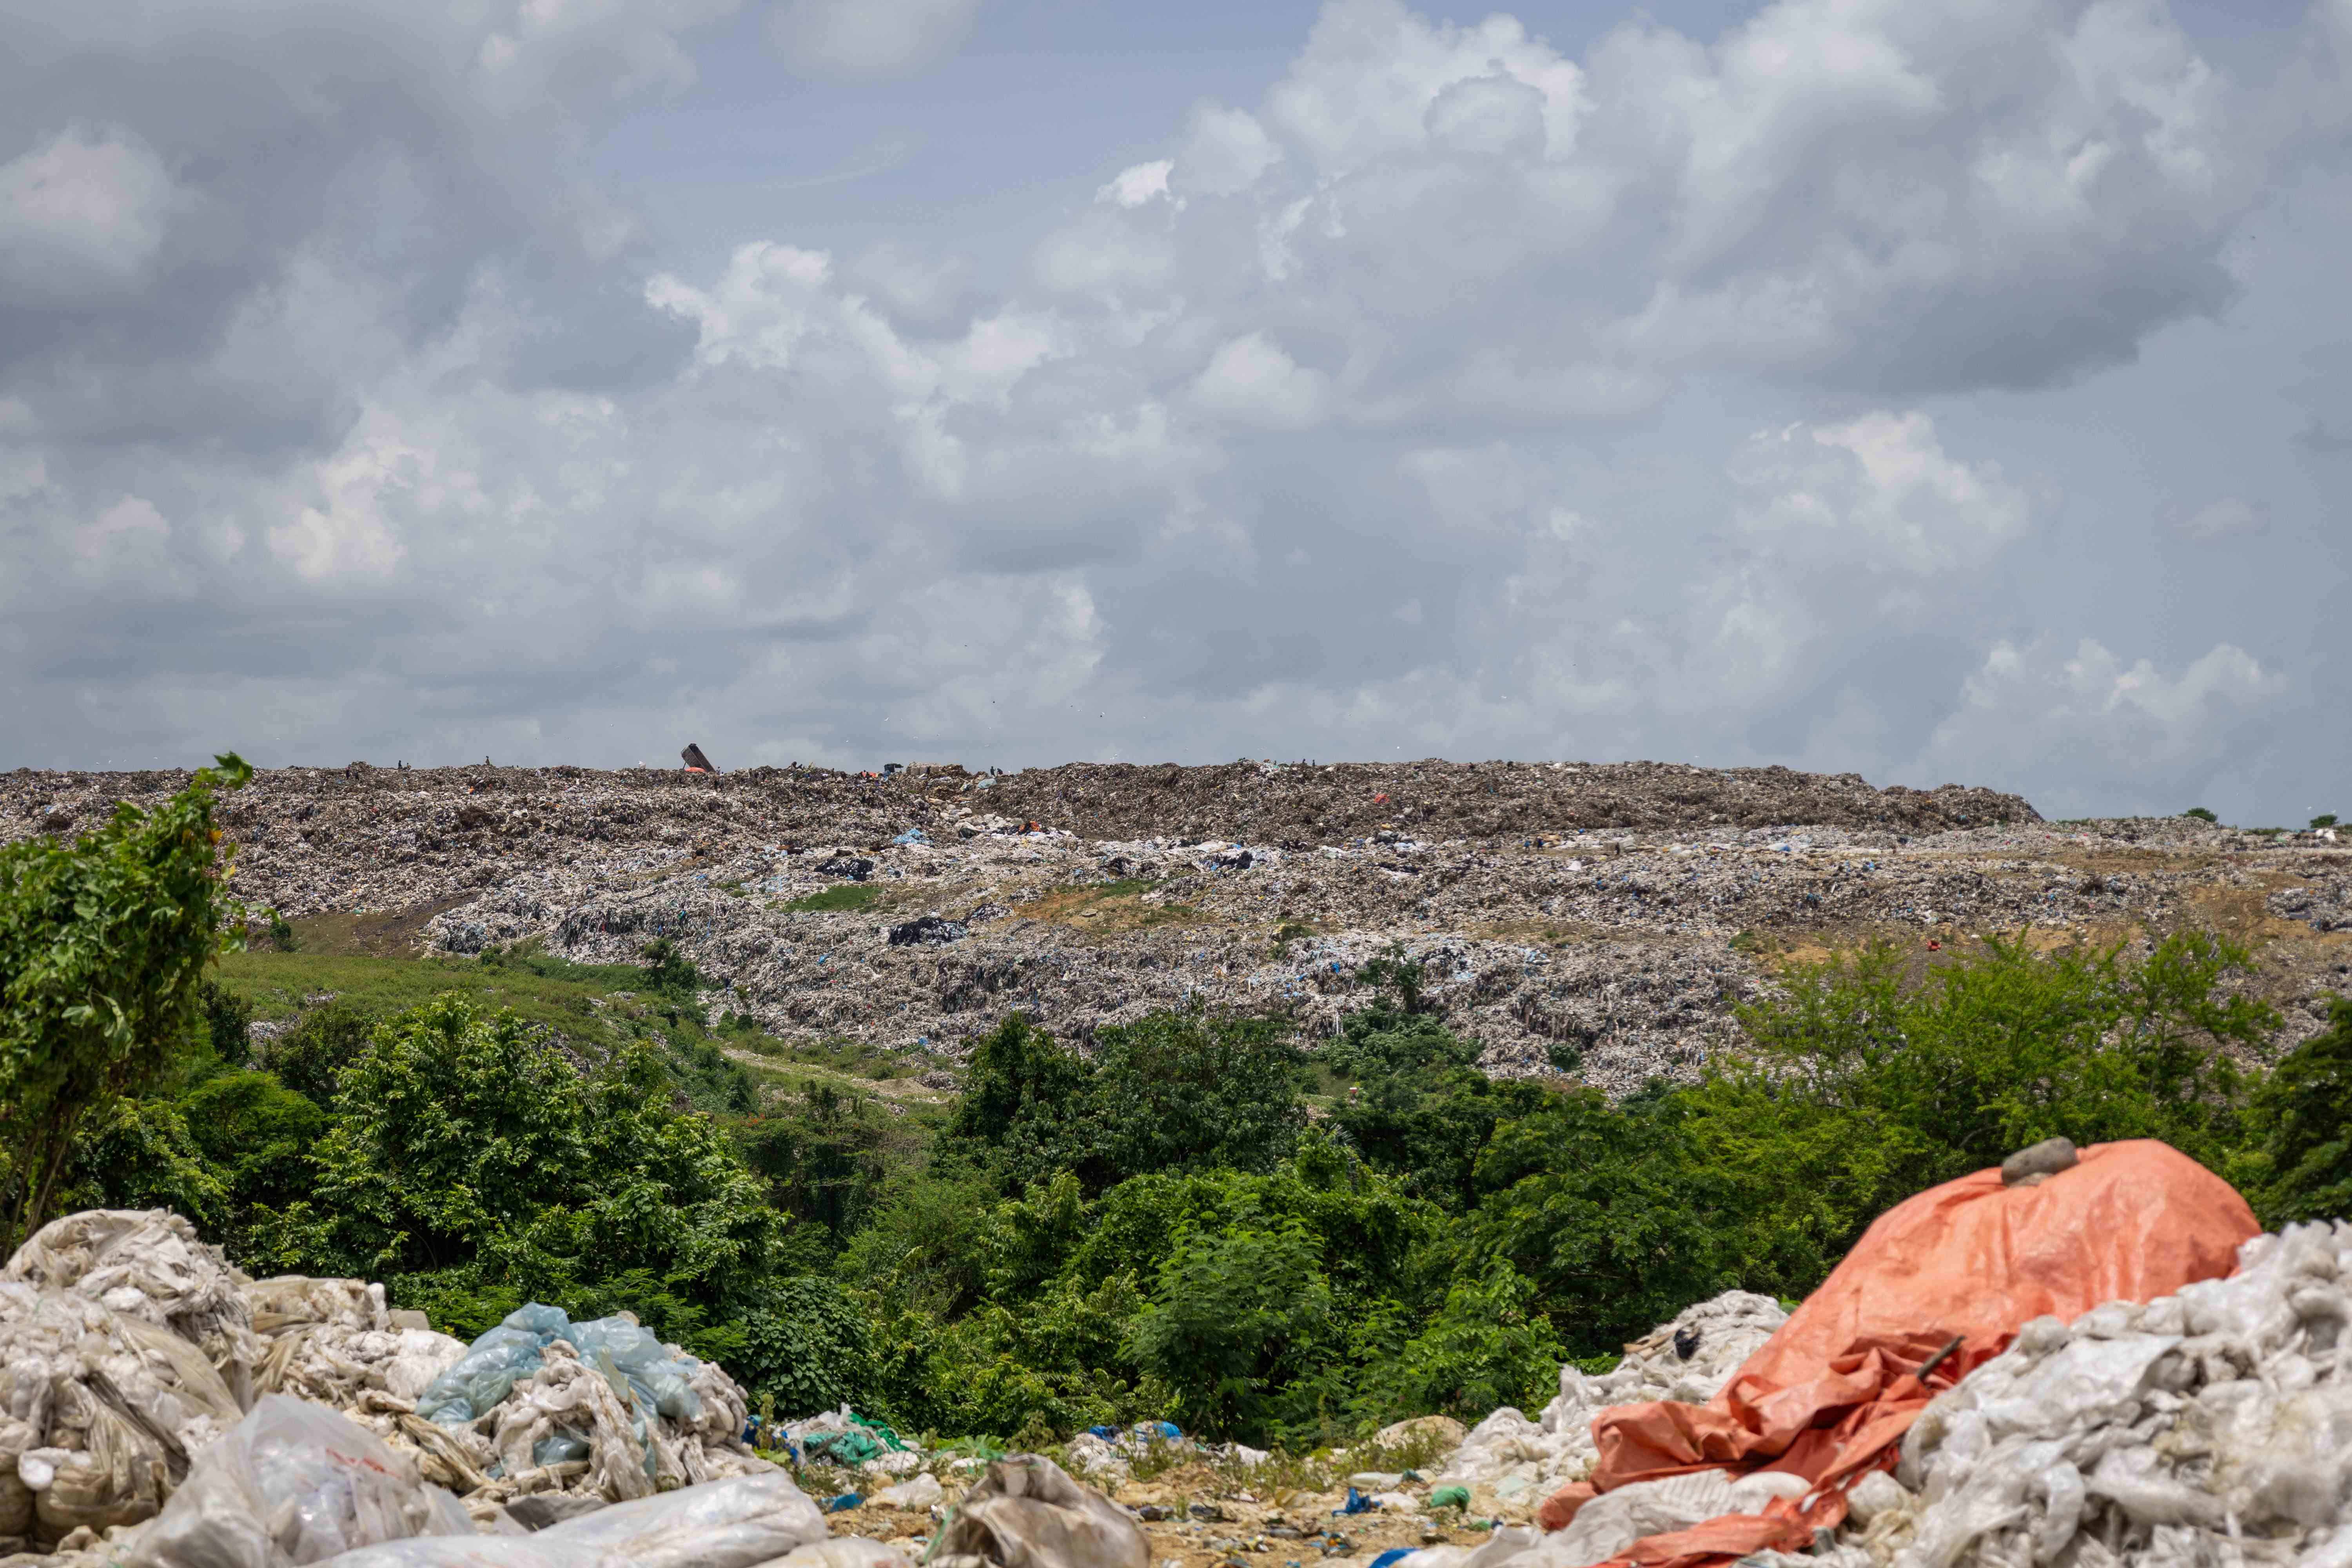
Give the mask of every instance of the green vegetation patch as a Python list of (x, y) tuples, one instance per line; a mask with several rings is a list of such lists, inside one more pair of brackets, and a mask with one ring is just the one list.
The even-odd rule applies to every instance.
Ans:
[(837, 912), (865, 910), (873, 906), (883, 891), (879, 886), (869, 883), (844, 883), (771, 907), (790, 912)]

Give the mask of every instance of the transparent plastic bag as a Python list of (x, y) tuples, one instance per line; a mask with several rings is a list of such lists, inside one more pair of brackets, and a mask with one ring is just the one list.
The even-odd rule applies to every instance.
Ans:
[(474, 1527), (457, 1500), (421, 1481), (413, 1462), (365, 1429), (329, 1408), (276, 1394), (258, 1400), (253, 1412), (199, 1456), (188, 1477), (153, 1522), (141, 1532), (127, 1568), (292, 1568), (327, 1561), (358, 1547), (425, 1535), (470, 1535)]
[(499, 1325), (477, 1338), (460, 1359), (438, 1374), (417, 1398), (417, 1414), (440, 1426), (460, 1426), (477, 1418), (505, 1400), (517, 1382), (531, 1375), (542, 1364), (545, 1347), (568, 1331), (570, 1322), (562, 1310), (535, 1302), (514, 1311)]
[(365, 1548), (332, 1561), (332, 1568), (755, 1568), (827, 1537), (822, 1513), (790, 1479), (781, 1472), (694, 1486), (614, 1505), (523, 1537), (402, 1541)]

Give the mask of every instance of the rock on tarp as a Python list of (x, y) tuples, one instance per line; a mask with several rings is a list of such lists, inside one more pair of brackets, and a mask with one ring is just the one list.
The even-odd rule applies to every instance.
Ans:
[[(2034, 1185), (2005, 1185), (1998, 1170), (1986, 1170), (1919, 1194), (1882, 1215), (1829, 1279), (1707, 1405), (1660, 1403), (1607, 1410), (1593, 1423), (1600, 1460), (1588, 1480), (1560, 1489), (1541, 1510), (1547, 1529), (1562, 1530), (1592, 1498), (1628, 1485), (1706, 1470), (1782, 1473), (1811, 1483), (1807, 1495), (1634, 1542), (1615, 1562), (1689, 1566), (1811, 1542), (1812, 1530), (1843, 1521), (1850, 1485), (1892, 1462), (1895, 1446), (1933, 1396), (2003, 1352), (2025, 1323), (2044, 1316), (2071, 1321), (2108, 1301), (2147, 1301), (2232, 1271), (2240, 1245), (2260, 1233), (2249, 1207), (2226, 1183), (2177, 1151), (2149, 1140), (2084, 1148), (2078, 1165)], [(1914, 1373), (1937, 1362), (1926, 1384)]]

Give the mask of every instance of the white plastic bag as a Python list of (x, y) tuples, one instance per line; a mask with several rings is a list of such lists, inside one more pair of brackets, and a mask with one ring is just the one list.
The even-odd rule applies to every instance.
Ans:
[(753, 1568), (827, 1536), (823, 1513), (786, 1474), (776, 1472), (691, 1487), (610, 1507), (523, 1537), (401, 1541), (361, 1549), (332, 1560), (331, 1568)]
[(449, 1494), (422, 1482), (412, 1461), (332, 1409), (274, 1394), (198, 1457), (192, 1471), (154, 1521), (142, 1531), (128, 1560), (129, 1568), (301, 1568), (373, 1543), (428, 1535), (470, 1535), (474, 1529), (462, 1505)]

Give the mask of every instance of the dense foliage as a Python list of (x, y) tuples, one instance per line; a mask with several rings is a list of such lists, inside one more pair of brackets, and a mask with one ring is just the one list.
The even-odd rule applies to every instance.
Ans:
[(152, 814), (123, 802), (107, 822), (75, 838), (32, 837), (0, 847), (0, 1255), (49, 1217), (85, 1119), (107, 1117), (114, 1100), (149, 1088), (195, 1046), (205, 1021), (204, 973), (234, 921), (213, 817), (217, 791), (243, 787), (252, 770), (229, 753)]
[[(521, 952), (484, 963), (637, 994), (637, 1024), (590, 1048), (559, 1025), (446, 994), (385, 1010), (333, 1001), (258, 1045), (242, 1000), (186, 968), (150, 968), (159, 995), (121, 1005), (167, 1029), (143, 1074), (48, 1091), (79, 1101), (67, 1199), (180, 1207), (251, 1268), (374, 1277), (450, 1331), (470, 1335), (531, 1297), (590, 1316), (623, 1308), (733, 1369), (781, 1415), (850, 1404), (920, 1429), (1035, 1439), (1149, 1415), (1250, 1441), (1313, 1444), (1431, 1410), (1468, 1417), (1548, 1399), (1563, 1358), (1602, 1355), (1694, 1300), (1735, 1285), (1791, 1297), (1809, 1291), (1886, 1205), (2043, 1137), (2166, 1139), (2239, 1183), (2271, 1224), (2352, 1207), (2352, 1008), (2266, 1073), (2248, 1066), (2278, 1021), (2236, 988), (2249, 955), (2221, 939), (2187, 931), (2135, 951), (2040, 951), (1997, 940), (1962, 957), (1880, 944), (1791, 973), (1741, 1019), (1754, 1048), (1703, 1082), (1609, 1100), (1591, 1089), (1490, 1079), (1402, 956), (1365, 966), (1363, 1003), (1331, 1037), (1302, 1044), (1281, 1019), (1158, 1013), (1076, 1047), (1013, 1016), (976, 1047), (951, 1112), (884, 1100), (839, 1069), (760, 1091), (730, 1049), (760, 1038), (741, 1019), (703, 1026), (690, 965), (666, 946), (612, 975)], [(95, 856), (138, 854), (133, 823)]]

